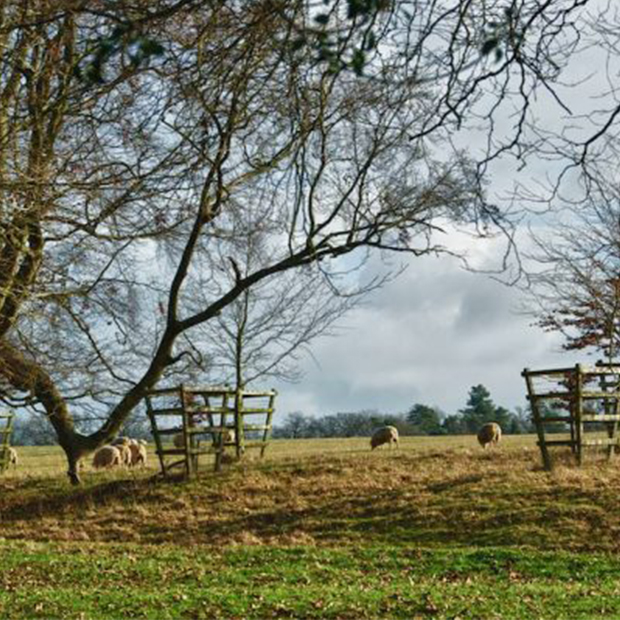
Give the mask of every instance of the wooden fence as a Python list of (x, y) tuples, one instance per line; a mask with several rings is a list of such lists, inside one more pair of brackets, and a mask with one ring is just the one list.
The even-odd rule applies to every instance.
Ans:
[(226, 455), (234, 450), (234, 458), (240, 460), (248, 449), (260, 449), (260, 456), (264, 455), (270, 439), (276, 394), (275, 390), (261, 392), (255, 391), (235, 390), (228, 387), (191, 387), (183, 385), (176, 387), (151, 390), (146, 397), (147, 411), (163, 476), (167, 477), (172, 469), (181, 467), (187, 479), (196, 476), (201, 456), (214, 455), (214, 469), (219, 472)]
[[(551, 470), (553, 465), (550, 452), (552, 447), (568, 447), (575, 456), (578, 464), (582, 465), (585, 448), (604, 448), (608, 460), (612, 458), (618, 445), (618, 423), (620, 419), (620, 365), (598, 362), (593, 368), (578, 364), (574, 367), (542, 370), (525, 370), (521, 373), (526, 382), (528, 397), (537, 433), (543, 464), (546, 470)], [(547, 431), (553, 426), (557, 430), (565, 429), (568, 439), (557, 439)]]

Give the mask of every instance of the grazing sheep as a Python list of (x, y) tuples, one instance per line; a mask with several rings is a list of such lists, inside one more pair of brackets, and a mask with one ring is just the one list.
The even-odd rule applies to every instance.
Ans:
[(13, 447), (9, 447), (8, 450), (8, 463), (9, 465), (13, 465), (14, 468), (16, 468), (18, 464), (18, 456), (17, 452)]
[(129, 447), (131, 454), (131, 466), (136, 466), (140, 464), (144, 466), (146, 465), (147, 453), (146, 446), (140, 444), (136, 442), (135, 444), (130, 444)]
[(483, 425), (478, 432), (477, 437), (478, 441), (484, 450), (488, 445), (499, 443), (502, 434), (501, 427), (496, 423), (492, 422)]
[(124, 444), (120, 445), (115, 446), (119, 452), (121, 456), (121, 464), (126, 466), (130, 466), (132, 461), (132, 453), (131, 448), (132, 444)]
[(139, 441), (138, 439), (138, 444), (146, 447), (148, 444), (147, 440), (141, 439)]
[(93, 467), (97, 469), (102, 468), (111, 468), (116, 466), (120, 466), (122, 457), (118, 447), (111, 445), (105, 445), (95, 452), (93, 459)]
[(384, 444), (389, 444), (391, 449), (393, 442), (398, 448), (399, 442), (399, 434), (397, 428), (393, 426), (384, 426), (375, 431), (370, 440), (371, 450), (373, 450), (377, 447)]

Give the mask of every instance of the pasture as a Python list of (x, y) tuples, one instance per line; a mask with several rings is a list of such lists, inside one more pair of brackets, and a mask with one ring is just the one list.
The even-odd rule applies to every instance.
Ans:
[(607, 463), (592, 459), (581, 469), (560, 462), (551, 475), (542, 471), (533, 436), (506, 437), (498, 450), (481, 451), (473, 437), (403, 438), (400, 450), (379, 449), (370, 453), (367, 439), (299, 440), (273, 441), (263, 462), (245, 461), (216, 476), (207, 466), (199, 479), (185, 484), (153, 480), (157, 465), (151, 453), (148, 469), (92, 473), (87, 466), (82, 488), (71, 488), (65, 480), (63, 457), (57, 448), (21, 448), (19, 469), (0, 478), (0, 617), (15, 618), (263, 618), (267, 617), (366, 618), (620, 618), (620, 518), (619, 505), (620, 460)]

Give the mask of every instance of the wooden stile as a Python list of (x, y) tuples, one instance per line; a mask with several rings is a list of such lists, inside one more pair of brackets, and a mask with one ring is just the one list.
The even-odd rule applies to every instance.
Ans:
[[(552, 462), (548, 447), (568, 446), (575, 455), (578, 464), (582, 465), (584, 458), (584, 448), (603, 447), (608, 459), (612, 459), (618, 445), (618, 425), (620, 421), (620, 365), (598, 362), (595, 367), (588, 367), (578, 364), (571, 368), (540, 370), (532, 371), (526, 368), (521, 372), (526, 382), (528, 400), (530, 404), (544, 467), (547, 471), (552, 469)], [(570, 434), (570, 440), (548, 438), (547, 424), (567, 423)], [(545, 402), (567, 411), (566, 415), (559, 415), (555, 410), (549, 415), (543, 415), (542, 406)], [(592, 436), (595, 431), (605, 432), (606, 438)]]
[[(173, 468), (182, 467), (186, 479), (197, 475), (200, 455), (214, 454), (214, 471), (220, 471), (226, 447), (234, 447), (236, 460), (241, 459), (248, 448), (260, 448), (263, 457), (270, 438), (276, 393), (275, 389), (265, 392), (237, 390), (227, 387), (191, 387), (183, 384), (176, 388), (165, 388), (150, 391), (145, 398), (147, 410), (163, 477), (167, 477)], [(179, 448), (163, 441), (163, 438), (181, 434), (183, 438), (183, 447)], [(247, 442), (246, 433), (261, 433), (262, 437), (260, 441)], [(227, 442), (226, 438), (229, 431), (235, 431), (235, 440)], [(253, 416), (263, 416), (264, 422), (248, 421)], [(180, 460), (170, 462), (168, 457), (183, 456)], [(267, 402), (262, 407), (260, 401), (254, 404), (259, 398)], [(251, 399), (253, 403), (249, 408), (245, 402)], [(180, 421), (173, 427), (175, 416)], [(200, 397), (205, 404), (196, 402)], [(219, 416), (218, 424), (215, 416)], [(205, 441), (208, 447), (204, 449)]]

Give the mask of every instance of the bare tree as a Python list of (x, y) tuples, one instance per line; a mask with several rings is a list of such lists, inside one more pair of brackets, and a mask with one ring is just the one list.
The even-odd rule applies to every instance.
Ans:
[(537, 250), (532, 257), (539, 269), (529, 275), (531, 309), (539, 319), (539, 325), (549, 331), (559, 331), (565, 338), (564, 348), (568, 350), (591, 349), (601, 351), (610, 362), (616, 357), (620, 343), (620, 195), (616, 186), (604, 186), (599, 184), (596, 192), (590, 192), (587, 208), (566, 209), (561, 225), (557, 222), (534, 237)]
[[(360, 302), (363, 296), (382, 284), (381, 278), (359, 285), (356, 272), (334, 273), (324, 264), (315, 262), (298, 269), (281, 272), (248, 288), (215, 318), (193, 330), (192, 339), (195, 360), (202, 371), (208, 373), (216, 383), (231, 383), (242, 388), (260, 378), (276, 378), (293, 382), (299, 377), (297, 361), (302, 354), (309, 353), (309, 345), (317, 337), (331, 334), (335, 322)], [(230, 205), (229, 211), (236, 220), (229, 235), (222, 235), (212, 239), (209, 255), (205, 258), (211, 262), (213, 268), (205, 271), (209, 276), (209, 282), (198, 279), (192, 284), (191, 305), (197, 311), (208, 303), (205, 292), (213, 290), (213, 279), (221, 279), (222, 290), (233, 288), (235, 281), (269, 265), (273, 256), (271, 222), (254, 219), (262, 212), (244, 210), (241, 205)]]
[[(0, 60), (0, 175), (2, 231), (0, 246), (0, 373), (5, 400), (41, 408), (54, 428), (67, 457), (71, 482), (79, 482), (77, 461), (113, 436), (149, 390), (163, 377), (182, 372), (192, 358), (192, 336), (256, 286), (290, 270), (322, 265), (324, 273), (338, 271), (346, 261), (364, 260), (367, 250), (403, 251), (415, 256), (445, 250), (438, 237), (446, 226), (459, 225), (481, 234), (504, 222), (498, 209), (485, 202), (482, 173), (486, 161), (520, 145), (522, 122), (516, 122), (507, 140), (490, 143), (481, 168), (450, 140), (483, 96), (495, 102), (488, 124), (503, 101), (525, 113), (535, 88), (547, 85), (557, 63), (550, 52), (581, 2), (525, 2), (506, 17), (497, 3), (416, 3), (412, 12), (399, 3), (373, 17), (373, 41), (363, 62), (367, 80), (296, 50), (292, 41), (315, 24), (315, 7), (305, 2), (200, 3), (194, 2), (119, 3), (118, 11), (68, 2), (53, 6), (41, 2), (4, 4), (0, 10), (3, 42)], [(240, 270), (213, 249), (218, 238), (238, 239), (235, 209), (252, 214), (268, 231), (266, 262)], [(111, 18), (127, 25), (127, 14), (133, 29), (108, 42), (104, 80), (83, 81), (77, 68), (102, 61), (101, 42)], [(131, 59), (131, 39), (142, 23), (166, 52), (148, 64)], [(500, 12), (502, 56), (492, 63), (481, 51), (489, 37), (484, 28), (493, 12)], [(95, 431), (77, 430), (72, 410), (96, 410), (105, 420)], [(339, 24), (343, 45), (359, 32), (354, 18)], [(196, 284), (206, 284), (203, 301), (195, 303)], [(521, 84), (512, 98), (513, 70)], [(115, 45), (125, 35), (130, 46)]]
[(338, 296), (330, 289), (323, 276), (310, 267), (298, 272), (286, 272), (271, 283), (262, 283), (247, 290), (214, 320), (208, 324), (211, 344), (206, 350), (208, 368), (223, 383), (231, 382), (241, 388), (254, 382), (260, 378), (275, 378), (292, 382), (299, 378), (297, 362), (301, 354), (309, 352), (308, 346), (317, 337), (330, 334), (334, 323), (354, 306), (359, 297)]

